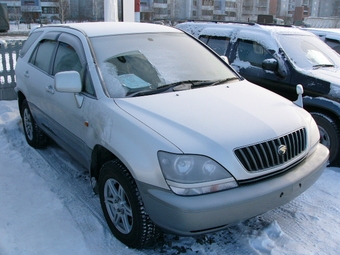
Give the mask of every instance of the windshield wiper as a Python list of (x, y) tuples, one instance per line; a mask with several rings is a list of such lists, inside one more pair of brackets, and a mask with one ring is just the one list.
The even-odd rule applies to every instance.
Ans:
[(128, 97), (142, 96), (155, 94), (159, 93), (176, 91), (185, 90), (191, 89), (191, 87), (196, 81), (187, 80), (185, 81), (181, 81), (169, 84), (166, 84), (159, 87), (155, 89), (144, 90), (140, 91), (134, 92), (127, 94)]
[(181, 81), (161, 86), (156, 89), (140, 90), (142, 91), (133, 92), (126, 95), (129, 97), (142, 96), (155, 94), (160, 93), (176, 91), (187, 90), (194, 88), (197, 88), (207, 86), (212, 86), (224, 83), (233, 80), (240, 79), (237, 77), (232, 77), (230, 78), (210, 81), (204, 80), (189, 80)]
[(325, 67), (334, 67), (334, 65), (332, 64), (316, 64), (318, 65), (314, 65), (313, 68), (314, 69)]
[(239, 78), (237, 77), (229, 77), (231, 78), (227, 78), (219, 80), (216, 81), (211, 84), (212, 86), (217, 85), (228, 82), (234, 80), (239, 80)]
[(169, 84), (163, 85), (155, 89), (142, 90), (140, 91), (129, 93), (126, 95), (129, 97), (142, 96), (149, 95), (166, 92), (174, 91), (174, 88), (180, 85), (182, 85), (186, 83), (190, 83), (190, 87), (186, 89), (190, 89), (191, 87), (191, 81), (180, 81), (182, 82), (177, 82)]
[(231, 77), (222, 79), (217, 80), (203, 81), (192, 81), (193, 88), (197, 88), (201, 87), (210, 86), (218, 85), (224, 83), (225, 83), (232, 80), (239, 80), (239, 78), (237, 77)]

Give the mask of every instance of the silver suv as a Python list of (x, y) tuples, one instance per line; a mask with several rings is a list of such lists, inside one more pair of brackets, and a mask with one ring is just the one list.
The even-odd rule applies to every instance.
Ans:
[(23, 47), (16, 68), (18, 102), (27, 143), (36, 148), (46, 146), (50, 137), (89, 169), (93, 190), (99, 193), (102, 208), (109, 227), (120, 241), (131, 247), (142, 247), (152, 244), (163, 230), (182, 235), (194, 235), (220, 230), (240, 221), (260, 214), (290, 201), (310, 187), (319, 178), (327, 163), (329, 150), (319, 142), (319, 131), (311, 115), (299, 106), (269, 91), (254, 85), (243, 79), (218, 56), (197, 40), (176, 29), (158, 25), (135, 23), (106, 23), (50, 25), (34, 29)]

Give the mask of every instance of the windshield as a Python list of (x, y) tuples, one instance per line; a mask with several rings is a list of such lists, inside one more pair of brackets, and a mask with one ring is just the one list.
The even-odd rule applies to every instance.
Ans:
[(133, 94), (138, 94), (139, 91), (160, 91), (160, 87), (166, 87), (171, 84), (190, 83), (190, 88), (195, 87), (195, 83), (199, 82), (199, 86), (206, 84), (210, 81), (216, 84), (220, 81), (236, 78), (236, 75), (219, 59), (190, 37), (181, 33), (153, 33), (147, 34), (133, 34), (113, 36), (97, 37), (91, 39), (98, 63), (100, 71), (105, 83), (105, 85), (111, 97), (123, 97)]
[(286, 54), (289, 58), (292, 63), (301, 68), (306, 69), (313, 69), (321, 67), (327, 67), (340, 66), (340, 58), (338, 54), (332, 49), (326, 45), (323, 41), (316, 37), (312, 35), (299, 35), (283, 34), (278, 36), (280, 42), (282, 47)]

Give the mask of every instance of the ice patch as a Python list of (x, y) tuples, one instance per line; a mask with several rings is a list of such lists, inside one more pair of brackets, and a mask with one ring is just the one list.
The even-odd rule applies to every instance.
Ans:
[(280, 227), (276, 221), (274, 221), (260, 233), (260, 235), (254, 238), (249, 240), (249, 244), (254, 250), (259, 252), (261, 254), (271, 254), (271, 251), (277, 246), (275, 242), (275, 240), (282, 236), (283, 232)]

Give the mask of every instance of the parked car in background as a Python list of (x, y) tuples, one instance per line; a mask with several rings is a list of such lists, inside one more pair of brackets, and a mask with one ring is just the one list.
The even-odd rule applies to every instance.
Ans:
[(154, 24), (107, 22), (95, 22), (45, 26), (34, 29), (23, 46), (16, 67), (18, 103), (27, 143), (36, 148), (46, 146), (50, 137), (54, 140), (89, 170), (93, 189), (99, 193), (102, 208), (108, 225), (117, 239), (131, 247), (142, 247), (154, 243), (162, 230), (181, 235), (197, 235), (219, 230), (287, 203), (310, 187), (322, 173), (328, 161), (328, 149), (319, 142), (319, 132), (315, 122), (309, 113), (292, 102), (272, 92), (250, 83), (241, 77), (220, 57), (200, 41), (174, 28)]
[(177, 25), (178, 28), (198, 38), (209, 46), (220, 55), (226, 56), (233, 68), (249, 81), (275, 92), (291, 100), (296, 100), (295, 88), (298, 83), (304, 86), (304, 108), (310, 112), (319, 126), (321, 142), (330, 149), (330, 165), (340, 165), (340, 56), (314, 34), (297, 28), (271, 25), (261, 25), (253, 23), (233, 23), (187, 22)]
[(8, 13), (8, 9), (7, 4), (3, 3), (0, 3), (0, 32), (6, 32), (8, 31), (10, 27), (9, 24)]
[(300, 28), (306, 31), (311, 32), (315, 34), (328, 45), (338, 53), (340, 53), (340, 29), (336, 28), (331, 29), (323, 28)]

